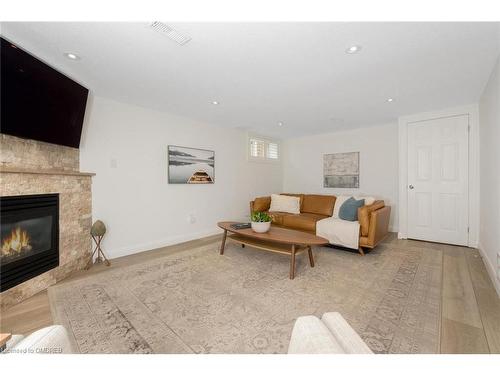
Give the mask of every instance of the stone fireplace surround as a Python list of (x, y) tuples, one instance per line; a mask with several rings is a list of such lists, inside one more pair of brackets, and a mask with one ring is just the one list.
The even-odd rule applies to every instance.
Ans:
[(29, 297), (45, 289), (75, 272), (84, 268), (91, 255), (91, 246), (90, 229), (92, 222), (91, 193), (91, 178), (94, 173), (83, 173), (79, 171), (79, 150), (73, 148), (18, 138), (0, 133), (0, 196), (8, 196), (59, 193), (59, 266), (51, 270), (22, 283), (0, 294), (0, 306), (2, 310), (14, 305)]

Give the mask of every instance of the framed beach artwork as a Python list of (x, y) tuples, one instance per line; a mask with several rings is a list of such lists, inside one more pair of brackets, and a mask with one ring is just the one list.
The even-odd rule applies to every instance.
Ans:
[(215, 181), (215, 151), (185, 147), (168, 145), (168, 180), (169, 184), (213, 184)]
[(324, 178), (324, 187), (329, 188), (359, 188), (359, 152), (350, 152), (346, 153), (325, 154), (323, 162)]

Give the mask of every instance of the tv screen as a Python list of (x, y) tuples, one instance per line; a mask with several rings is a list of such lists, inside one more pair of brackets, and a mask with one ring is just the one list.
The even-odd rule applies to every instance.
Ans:
[(0, 79), (1, 83), (0, 93), (1, 99), (1, 115), (0, 132), (6, 134), (77, 148), (79, 147), (82, 128), (88, 94), (87, 89), (5, 39), (1, 37), (0, 65), (1, 73)]

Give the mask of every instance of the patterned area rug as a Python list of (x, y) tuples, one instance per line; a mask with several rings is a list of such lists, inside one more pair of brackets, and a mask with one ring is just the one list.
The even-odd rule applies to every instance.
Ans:
[(409, 241), (390, 240), (364, 257), (345, 251), (329, 248), (315, 248), (316, 267), (310, 269), (306, 252), (298, 256), (296, 278), (288, 280), (289, 257), (255, 250), (228, 243), (224, 256), (219, 256), (217, 243), (167, 256), (132, 266), (119, 268), (55, 286), (48, 290), (54, 321), (65, 326), (73, 336), (76, 348), (83, 353), (286, 353), (294, 322), (297, 317), (310, 314), (320, 317), (324, 312), (339, 311), (375, 353), (437, 353), (439, 346), (442, 252), (429, 247), (408, 246)]

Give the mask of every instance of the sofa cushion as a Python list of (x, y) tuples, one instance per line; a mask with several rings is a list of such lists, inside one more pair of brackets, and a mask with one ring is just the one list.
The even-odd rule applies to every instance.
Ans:
[(320, 195), (306, 194), (303, 198), (301, 212), (317, 214), (328, 216), (332, 216), (336, 197), (332, 195)]
[(342, 195), (337, 197), (335, 201), (332, 217), (337, 218), (339, 218), (339, 212), (340, 208), (346, 200), (347, 200), (353, 196), (348, 196)]
[(289, 215), (283, 216), (283, 225), (290, 228), (295, 229), (307, 231), (315, 232), (316, 228), (316, 222), (323, 219), (328, 216), (323, 215), (308, 213), (303, 213), (298, 215)]
[(366, 236), (368, 235), (369, 227), (369, 223), (371, 212), (384, 207), (386, 203), (382, 200), (377, 200), (372, 204), (370, 205), (366, 205), (358, 209), (358, 220), (360, 224), (361, 228), (361, 234), (362, 236)]
[(303, 203), (304, 194), (292, 193), (281, 193), (280, 195), (290, 196), (294, 197), (298, 197), (300, 200), (300, 211), (302, 211), (302, 207)]
[(265, 197), (259, 197), (255, 198), (253, 206), (253, 210), (259, 212), (263, 212), (269, 210), (271, 202), (271, 197), (269, 196)]
[(353, 221), (357, 221), (358, 219), (358, 208), (364, 206), (364, 199), (358, 200), (353, 199), (355, 198), (350, 198), (344, 202), (340, 208), (339, 213), (339, 218), (343, 220)]
[(291, 216), (292, 214), (287, 213), (283, 212), (269, 211), (268, 214), (272, 216), (272, 223), (280, 226), (284, 225), (283, 223), (283, 218), (286, 216)]
[(271, 194), (271, 204), (269, 210), (271, 211), (286, 212), (294, 214), (300, 214), (300, 197)]

